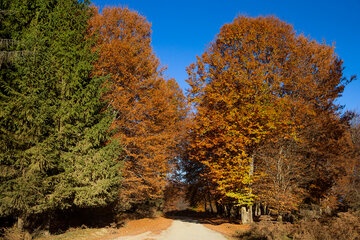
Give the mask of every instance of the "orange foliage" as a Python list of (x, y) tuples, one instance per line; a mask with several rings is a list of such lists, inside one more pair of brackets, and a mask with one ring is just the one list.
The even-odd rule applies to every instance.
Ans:
[[(218, 191), (225, 196), (235, 199), (238, 204), (252, 204), (254, 197), (252, 188), (255, 180), (266, 176), (263, 166), (256, 166), (256, 157), (261, 146), (289, 141), (300, 143), (307, 140), (302, 138), (304, 129), (309, 126), (308, 121), (323, 112), (336, 116), (335, 112), (338, 108), (333, 101), (343, 92), (342, 63), (334, 53), (333, 47), (313, 41), (301, 35), (297, 35), (292, 26), (273, 17), (248, 18), (240, 16), (231, 23), (223, 26), (215, 40), (198, 60), (188, 68), (190, 90), (187, 98), (196, 110), (192, 128), (190, 149), (192, 160), (203, 163), (207, 168), (204, 178), (216, 182)], [(300, 191), (298, 185), (294, 190), (285, 192), (275, 191), (269, 198), (275, 199), (281, 210), (287, 211), (296, 208)], [(305, 163), (296, 161), (299, 159), (288, 159), (283, 156), (279, 156), (286, 167), (293, 167), (293, 176)], [(267, 185), (269, 190), (280, 186)]]
[[(325, 206), (326, 204), (334, 210), (339, 203), (339, 200), (344, 198), (345, 190), (351, 183), (347, 182), (351, 176), (357, 160), (354, 154), (356, 150), (354, 145), (351, 140), (351, 136), (349, 127), (346, 121), (335, 114), (323, 111), (309, 121), (309, 127), (304, 130), (304, 144), (307, 150), (303, 152), (307, 155), (306, 163), (311, 169), (309, 176), (310, 178), (308, 191), (312, 200), (316, 202), (320, 202)], [(338, 190), (340, 186), (341, 191)]]
[(104, 97), (111, 105), (117, 113), (116, 119), (113, 123), (113, 128), (117, 129), (117, 137), (124, 147), (127, 156), (123, 172), (124, 181), (120, 196), (125, 203), (134, 204), (161, 198), (174, 156), (180, 133), (183, 129), (183, 122), (186, 112), (182, 91), (174, 80), (165, 80), (163, 76), (159, 61), (156, 57), (151, 46), (151, 24), (143, 17), (137, 13), (126, 8), (104, 8), (102, 14), (96, 12), (90, 22), (90, 31), (94, 34), (99, 34), (97, 45), (94, 50), (99, 51), (99, 58), (94, 67), (94, 73), (98, 75), (110, 75), (107, 83), (109, 91)]

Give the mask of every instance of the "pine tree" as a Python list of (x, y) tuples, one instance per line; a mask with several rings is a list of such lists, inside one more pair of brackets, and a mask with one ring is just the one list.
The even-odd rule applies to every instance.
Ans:
[(1, 75), (2, 87), (1, 105), (2, 111), (0, 119), (2, 137), (1, 142), (2, 153), (0, 161), (1, 174), (0, 214), (16, 216), (23, 220), (29, 215), (73, 207), (95, 207), (107, 205), (115, 200), (120, 182), (120, 158), (121, 150), (118, 142), (110, 139), (112, 133), (109, 129), (114, 117), (111, 110), (101, 98), (105, 91), (103, 87), (104, 77), (91, 76), (92, 64), (97, 57), (91, 50), (93, 39), (86, 38), (87, 24), (91, 12), (87, 1), (66, 0), (38, 1), (29, 7), (28, 1), (18, 0), (14, 11), (22, 12), (32, 6), (35, 13), (28, 26), (21, 31), (19, 39), (21, 45), (31, 53), (16, 59), (15, 69), (5, 69)]

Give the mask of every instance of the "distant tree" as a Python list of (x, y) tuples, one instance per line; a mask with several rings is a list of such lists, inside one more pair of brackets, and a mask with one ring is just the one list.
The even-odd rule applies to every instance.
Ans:
[(255, 163), (255, 170), (262, 173), (261, 177), (255, 184), (254, 189), (255, 193), (258, 197), (256, 202), (260, 202), (265, 206), (274, 214), (281, 215), (298, 210), (299, 206), (307, 195), (307, 191), (303, 188), (307, 181), (309, 181), (308, 176), (311, 172), (310, 166), (307, 165), (302, 154), (301, 144), (291, 139), (282, 139), (276, 142), (270, 142), (261, 146), (257, 152)]
[[(271, 178), (271, 170), (280, 161), (285, 168), (291, 168), (291, 175), (297, 175), (296, 171), (305, 163), (297, 162), (296, 157), (288, 160), (287, 155), (296, 150), (284, 151), (291, 142), (301, 142), (301, 134), (309, 119), (323, 112), (334, 114), (338, 108), (333, 102), (344, 89), (345, 79), (342, 78), (342, 61), (335, 55), (332, 47), (312, 41), (301, 35), (297, 35), (292, 26), (273, 17), (248, 18), (239, 16), (232, 23), (223, 25), (215, 40), (198, 60), (188, 68), (190, 88), (188, 98), (195, 108), (194, 124), (192, 130), (191, 150), (195, 153), (190, 157), (207, 167), (208, 179), (218, 184), (217, 190), (224, 196), (232, 198), (237, 205), (246, 205), (250, 207), (246, 212), (243, 207), (242, 214), (243, 222), (252, 221), (251, 208), (255, 198), (254, 191), (255, 180), (268, 178), (269, 184), (277, 179)], [(289, 178), (287, 184), (294, 183), (288, 191), (283, 192), (287, 197), (274, 193), (266, 198), (290, 210), (298, 204), (297, 198), (301, 192), (296, 183)], [(270, 148), (278, 148), (278, 155), (269, 149), (267, 157), (258, 162), (262, 166), (256, 166), (256, 159), (262, 146), (266, 145)], [(282, 188), (283, 186), (276, 185), (268, 185), (268, 189)], [(277, 167), (276, 171), (284, 170)]]
[[(90, 11), (87, 1), (58, 0), (46, 1), (18, 1), (12, 4), (10, 10), (19, 14), (26, 23), (14, 35), (21, 45), (33, 53), (16, 59), (11, 65), (6, 65), (1, 70), (1, 92), (0, 103), (2, 111), (0, 117), (1, 134), (0, 177), (0, 216), (17, 216), (20, 229), (29, 216), (43, 214), (51, 218), (55, 210), (78, 207), (85, 208), (104, 206), (115, 201), (120, 183), (120, 158), (121, 150), (119, 143), (110, 139), (112, 133), (109, 129), (115, 115), (106, 108), (106, 103), (100, 100), (106, 89), (102, 87), (105, 79), (90, 75), (96, 55), (90, 51), (94, 41), (85, 38)], [(24, 14), (33, 10), (32, 18)], [(9, 28), (14, 27), (8, 23)]]
[[(360, 120), (359, 113), (352, 111), (347, 111), (342, 117), (342, 126), (348, 131), (344, 131), (343, 136), (347, 141), (348, 146), (346, 148), (335, 141), (336, 146), (329, 152), (340, 151), (343, 153), (343, 158), (338, 160), (339, 163), (335, 165), (338, 168), (337, 171), (329, 171), (327, 178), (331, 178), (332, 186), (328, 189), (326, 197), (322, 202), (324, 204), (332, 210), (336, 209), (339, 205), (346, 208), (351, 208), (355, 210), (360, 210), (360, 192), (359, 190), (360, 184)], [(334, 168), (334, 164), (333, 161), (327, 165), (330, 170)], [(328, 201), (332, 199), (335, 200), (335, 205)]]
[(93, 50), (99, 52), (99, 58), (94, 67), (94, 74), (103, 75), (111, 75), (106, 84), (110, 91), (104, 95), (116, 112), (116, 118), (111, 125), (117, 129), (116, 138), (125, 146), (124, 150), (127, 156), (124, 165), (124, 183), (120, 192), (121, 204), (123, 209), (135, 208), (145, 204), (154, 204), (163, 198), (163, 191), (173, 163), (180, 134), (183, 130), (183, 122), (186, 112), (183, 93), (179, 87), (173, 79), (168, 80), (164, 79), (163, 70), (151, 46), (151, 24), (143, 17), (137, 13), (126, 8), (103, 8), (102, 14), (96, 13), (90, 23), (90, 31), (99, 35), (97, 45)]

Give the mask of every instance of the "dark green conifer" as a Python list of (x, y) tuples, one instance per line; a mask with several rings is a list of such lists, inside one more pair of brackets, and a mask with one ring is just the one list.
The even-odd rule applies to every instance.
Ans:
[[(9, 12), (19, 14), (16, 20), (10, 17), (6, 21), (22, 22), (15, 29), (1, 29), (3, 33), (11, 33), (17, 41), (17, 50), (25, 52), (1, 67), (0, 124), (0, 150), (0, 216), (12, 215), (24, 220), (28, 216), (73, 207), (95, 207), (104, 206), (115, 200), (120, 179), (120, 147), (118, 143), (110, 140), (111, 134), (109, 128), (114, 116), (102, 99), (104, 78), (91, 76), (92, 64), (97, 56), (90, 51), (94, 40), (86, 38), (87, 24), (91, 12), (87, 1), (67, 0), (47, 0), (27, 1), (17, 0), (13, 5), (9, 5)], [(25, 14), (30, 11), (32, 18)], [(7, 24), (8, 28), (16, 25)]]

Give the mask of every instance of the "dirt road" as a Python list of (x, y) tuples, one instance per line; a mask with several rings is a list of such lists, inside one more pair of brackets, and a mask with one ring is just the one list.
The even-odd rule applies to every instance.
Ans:
[(150, 233), (152, 232), (147, 232), (137, 235), (133, 236), (129, 236), (119, 237), (113, 240), (173, 240), (202, 240), (200, 239), (209, 240), (227, 240), (224, 236), (217, 232), (211, 230), (207, 228), (193, 220), (174, 220), (171, 226), (157, 235)]

